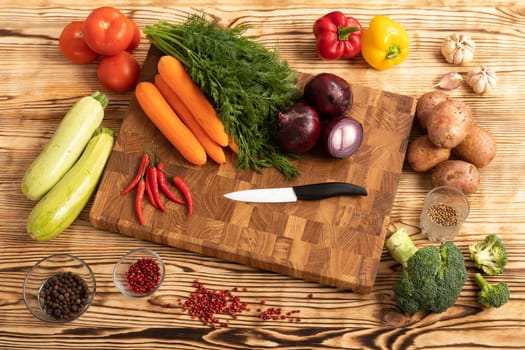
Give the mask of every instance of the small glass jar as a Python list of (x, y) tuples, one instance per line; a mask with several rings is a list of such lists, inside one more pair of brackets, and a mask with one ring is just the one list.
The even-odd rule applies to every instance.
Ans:
[[(68, 254), (54, 254), (39, 261), (28, 273), (24, 281), (23, 288), (23, 295), (26, 306), (33, 316), (43, 321), (55, 323), (63, 323), (72, 321), (80, 316), (89, 308), (93, 301), (96, 291), (96, 282), (94, 274), (89, 265), (79, 258)], [(51, 284), (64, 288), (64, 291), (60, 290), (59, 293), (47, 293), (48, 288)], [(78, 295), (79, 301), (68, 300), (69, 295)], [(56, 303), (51, 299), (56, 298)], [(69, 291), (68, 288), (74, 288)]]
[(441, 186), (435, 188), (428, 192), (424, 200), (423, 206), (420, 219), (420, 227), (424, 235), (431, 241), (450, 241), (454, 239), (468, 215), (470, 209), (468, 200), (465, 194), (460, 190), (454, 187), (448, 186)]
[[(113, 282), (122, 294), (130, 297), (137, 298), (149, 296), (157, 290), (163, 282), (165, 275), (165, 266), (161, 257), (155, 251), (145, 248), (140, 248), (129, 251), (116, 262), (113, 271)], [(137, 287), (130, 283), (129, 276), (129, 272), (132, 267), (141, 265), (141, 261), (147, 263), (146, 270), (139, 271), (139, 274), (147, 273), (145, 274), (153, 273), (155, 276), (145, 276), (149, 279), (154, 277), (155, 281), (153, 285), (149, 283), (149, 287), (145, 290), (139, 290)], [(137, 283), (141, 283), (143, 281), (138, 280)]]

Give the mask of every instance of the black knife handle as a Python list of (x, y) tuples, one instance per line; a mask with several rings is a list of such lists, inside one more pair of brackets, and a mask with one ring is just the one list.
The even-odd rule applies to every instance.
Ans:
[(327, 183), (322, 183), (294, 186), (293, 189), (298, 199), (305, 200), (317, 200), (331, 197), (335, 196), (346, 195), (357, 195), (366, 196), (368, 195), (367, 190), (363, 187), (354, 184), (343, 182), (329, 182)]

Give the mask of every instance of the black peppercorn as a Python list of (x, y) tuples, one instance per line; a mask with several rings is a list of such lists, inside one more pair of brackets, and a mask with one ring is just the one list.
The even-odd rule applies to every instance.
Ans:
[(75, 317), (88, 303), (90, 292), (87, 284), (81, 276), (71, 272), (61, 272), (51, 277), (44, 282), (39, 293), (39, 302), (42, 310), (52, 317), (58, 320), (67, 320)]

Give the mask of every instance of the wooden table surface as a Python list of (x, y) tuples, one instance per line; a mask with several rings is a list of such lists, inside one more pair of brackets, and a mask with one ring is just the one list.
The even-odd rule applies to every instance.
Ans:
[[(114, 5), (130, 16), (142, 27), (162, 19), (179, 22), (191, 13), (204, 12), (220, 17), (223, 24), (249, 24), (251, 28), (248, 33), (269, 47), (279, 46), (280, 54), (295, 69), (312, 73), (328, 71), (348, 77), (354, 83), (417, 97), (428, 91), (441, 75), (450, 71), (465, 72), (478, 65), (486, 65), (497, 71), (498, 87), (488, 95), (479, 96), (463, 85), (449, 94), (470, 103), (478, 123), (494, 133), (498, 143), (498, 153), (493, 162), (481, 170), (481, 190), (470, 196), (471, 212), (455, 241), (467, 257), (468, 245), (491, 233), (499, 234), (507, 246), (509, 261), (504, 273), (489, 281), (507, 280), (512, 299), (500, 309), (483, 309), (475, 300), (477, 289), (472, 278), (475, 268), (467, 262), (469, 278), (455, 306), (440, 314), (419, 312), (411, 316), (402, 314), (393, 302), (392, 285), (399, 275), (400, 269), (384, 251), (373, 291), (367, 294), (358, 294), (293, 278), (95, 229), (89, 223), (88, 206), (70, 228), (59, 237), (49, 242), (34, 242), (26, 232), (26, 219), (34, 203), (25, 199), (20, 190), (20, 182), (25, 170), (47, 142), (64, 114), (78, 98), (101, 88), (96, 79), (96, 64), (78, 66), (65, 61), (58, 49), (58, 38), (63, 26), (71, 20), (84, 18), (91, 9), (108, 3), (97, 0), (89, 2), (30, 0), (26, 1), (4, 0), (0, 6), (0, 228), (0, 348), (41, 349), (75, 348), (120, 349), (152, 348), (159, 349), (343, 349), (423, 349), (427, 348), (490, 349), (523, 348), (525, 319), (525, 181), (523, 177), (525, 150), (525, 92), (523, 60), (525, 56), (525, 7), (519, 3), (493, 0), (465, 1), (431, 1), (416, 0), (352, 2), (333, 0), (306, 5), (300, 0), (286, 1), (191, 1), (191, 7), (182, 1), (114, 1)], [(321, 61), (316, 57), (311, 27), (316, 18), (336, 8), (356, 17), (366, 26), (375, 14), (385, 14), (402, 23), (412, 36), (411, 54), (402, 65), (387, 71), (375, 71), (360, 58), (350, 61)], [(22, 294), (22, 285), (27, 272), (39, 259), (54, 253), (69, 253), (84, 259), (93, 268), (97, 281), (97, 292), (93, 304), (82, 317), (66, 325), (50, 325), (35, 319), (26, 309)], [(123, 253), (138, 246), (152, 248), (162, 256), (167, 266), (167, 276), (161, 288), (150, 298), (127, 299), (116, 290), (111, 277), (113, 266)], [(195, 278), (214, 290), (238, 288), (237, 294), (252, 310), (229, 322), (229, 327), (213, 329), (190, 317), (176, 304), (190, 296)], [(429, 174), (416, 174), (405, 166), (391, 214), (393, 224), (407, 226), (417, 245), (429, 244), (418, 231), (419, 215), (424, 195), (431, 187)], [(469, 66), (460, 67), (447, 64), (439, 53), (443, 38), (453, 32), (469, 33), (477, 44), (475, 59)], [(117, 132), (133, 95), (109, 93), (110, 103), (103, 123)], [(276, 307), (286, 312), (299, 309), (300, 322), (260, 319), (257, 312), (262, 300), (267, 301), (263, 308)], [(145, 38), (134, 55), (142, 63), (149, 46)]]

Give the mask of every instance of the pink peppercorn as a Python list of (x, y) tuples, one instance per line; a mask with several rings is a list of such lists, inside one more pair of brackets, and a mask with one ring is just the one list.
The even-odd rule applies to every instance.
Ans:
[(227, 322), (219, 319), (216, 315), (223, 314), (230, 315), (234, 320), (242, 311), (248, 311), (248, 305), (240, 301), (240, 298), (234, 295), (228, 290), (214, 290), (206, 288), (204, 285), (195, 280), (193, 285), (196, 289), (182, 305), (183, 311), (188, 313), (194, 319), (199, 319), (205, 325), (215, 328), (218, 326), (227, 327)]
[(152, 258), (140, 258), (130, 266), (126, 274), (128, 285), (136, 294), (143, 295), (155, 290), (160, 282), (161, 278), (160, 268), (156, 260)]

